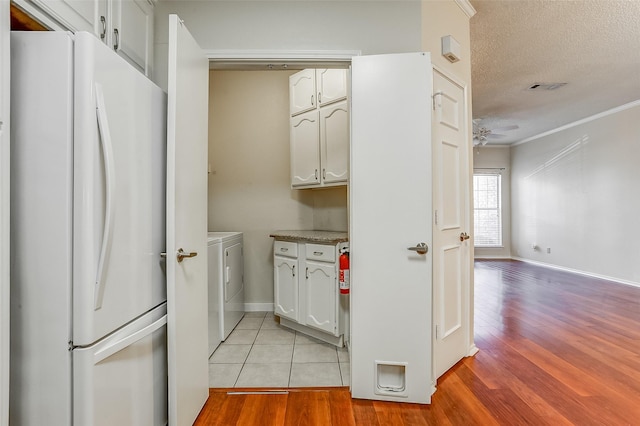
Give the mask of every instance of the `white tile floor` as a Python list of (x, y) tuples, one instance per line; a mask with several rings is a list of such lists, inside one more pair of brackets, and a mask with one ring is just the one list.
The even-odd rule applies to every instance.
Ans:
[(209, 387), (307, 387), (348, 386), (350, 374), (349, 356), (346, 348), (338, 348), (281, 326), (271, 312), (248, 312), (224, 343), (218, 347), (209, 360)]

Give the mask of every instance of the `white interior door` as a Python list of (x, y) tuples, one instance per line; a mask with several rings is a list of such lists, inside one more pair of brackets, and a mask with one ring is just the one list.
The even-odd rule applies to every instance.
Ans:
[[(187, 30), (183, 22), (175, 15), (170, 15), (169, 42), (167, 133), (167, 312), (169, 395), (169, 425), (191, 425), (208, 397), (207, 260), (207, 183), (208, 117), (208, 60)], [(177, 255), (180, 249), (196, 255), (179, 261)]]
[(434, 97), (433, 127), (434, 177), (434, 209), (436, 210), (433, 257), (434, 267), (434, 369), (436, 379), (469, 353), (469, 325), (470, 271), (468, 267), (470, 254), (469, 225), (468, 202), (470, 181), (468, 160), (470, 145), (468, 118), (465, 113), (465, 89), (435, 69), (433, 77)]
[(352, 64), (352, 115), (350, 213), (351, 307), (351, 380), (353, 397), (404, 402), (429, 403), (433, 388), (432, 363), (432, 256), (430, 251), (423, 254), (407, 249), (423, 242), (430, 247), (432, 242), (432, 160), (431, 134), (432, 68), (429, 52), (355, 57)]

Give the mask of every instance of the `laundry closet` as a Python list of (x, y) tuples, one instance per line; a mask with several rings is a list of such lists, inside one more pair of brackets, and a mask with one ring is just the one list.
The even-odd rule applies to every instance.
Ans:
[[(244, 319), (210, 359), (210, 386), (215, 387), (230, 387), (242, 385), (261, 387), (270, 384), (248, 380), (241, 375), (232, 383), (238, 367), (246, 372), (261, 360), (250, 354), (252, 340), (265, 346), (254, 349), (253, 354), (282, 342), (286, 332), (274, 334), (285, 329), (292, 335), (291, 345), (299, 342), (323, 344), (324, 357), (316, 367), (339, 369), (338, 373), (348, 387), (348, 354), (345, 346), (344, 329), (348, 327), (348, 296), (338, 296), (336, 329), (326, 333), (318, 323), (307, 329), (277, 310), (274, 318), (274, 233), (281, 230), (330, 231), (342, 238), (327, 251), (320, 256), (332, 259), (316, 259), (322, 262), (337, 260), (340, 250), (347, 247), (348, 207), (347, 172), (342, 174), (320, 168), (305, 174), (292, 166), (292, 156), (301, 155), (291, 151), (290, 137), (296, 137), (296, 124), (324, 119), (328, 116), (339, 117), (348, 126), (347, 98), (335, 101), (325, 98), (325, 104), (330, 104), (322, 110), (316, 107), (319, 99), (308, 99), (309, 106), (298, 107), (292, 120), (290, 90), (290, 76), (301, 72), (303, 67), (286, 67), (267, 64), (246, 69), (212, 69), (210, 73), (209, 94), (208, 227), (210, 231), (241, 231), (244, 236), (244, 288), (246, 313)], [(306, 363), (301, 351), (288, 355), (293, 361), (290, 383), (275, 380), (270, 386), (307, 386), (344, 385), (339, 382), (294, 382), (296, 360)], [(279, 351), (275, 358), (262, 358), (270, 362), (287, 360), (287, 348), (271, 348)], [(348, 145), (343, 153), (339, 153), (338, 168), (348, 166)], [(220, 358), (220, 352), (239, 350), (231, 359)], [(305, 274), (300, 265), (297, 271), (288, 272), (297, 280), (296, 273)], [(348, 79), (348, 70), (341, 70), (345, 86)], [(288, 327), (280, 326), (280, 317), (289, 321)], [(269, 331), (274, 337), (274, 342), (264, 341)], [(337, 352), (334, 366), (332, 361), (331, 348)], [(270, 330), (264, 331), (257, 325), (260, 321)], [(315, 69), (307, 68), (303, 73), (316, 74)], [(283, 244), (296, 246), (295, 239)], [(265, 318), (259, 319), (262, 311), (267, 313)], [(303, 128), (301, 132), (315, 131)]]

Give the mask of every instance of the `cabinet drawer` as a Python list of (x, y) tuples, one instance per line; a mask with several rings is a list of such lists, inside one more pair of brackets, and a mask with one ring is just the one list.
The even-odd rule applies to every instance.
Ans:
[(335, 262), (335, 246), (328, 245), (310, 244), (306, 244), (306, 259), (311, 260), (323, 261), (328, 262)]
[(293, 242), (281, 241), (274, 241), (274, 254), (276, 255), (295, 258), (298, 256), (297, 246), (298, 247), (297, 243)]

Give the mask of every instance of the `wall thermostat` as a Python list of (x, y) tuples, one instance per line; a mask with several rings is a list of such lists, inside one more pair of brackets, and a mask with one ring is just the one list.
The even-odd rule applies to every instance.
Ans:
[(456, 62), (460, 60), (460, 44), (450, 35), (441, 37), (441, 41), (442, 55), (446, 58), (452, 63)]

